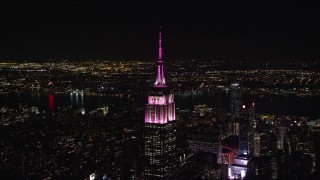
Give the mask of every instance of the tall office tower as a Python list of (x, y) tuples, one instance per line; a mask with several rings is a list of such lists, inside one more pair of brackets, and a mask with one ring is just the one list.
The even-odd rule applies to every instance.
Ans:
[(250, 107), (246, 107), (246, 105), (243, 105), (240, 113), (239, 124), (239, 153), (247, 154), (250, 156), (252, 156), (254, 151), (254, 133), (255, 129), (252, 127), (254, 127), (255, 117), (254, 109), (254, 105), (253, 103)]
[(243, 154), (247, 155), (249, 152), (249, 133), (248, 135), (249, 127), (249, 120), (247, 119), (240, 119), (240, 125), (239, 142), (239, 154)]
[(242, 101), (242, 97), (240, 83), (236, 82), (232, 82), (234, 83), (231, 83), (230, 94), (230, 110), (233, 117), (239, 117), (241, 108)]
[(239, 151), (238, 155), (235, 159), (233, 164), (229, 168), (228, 174), (230, 179), (237, 179), (237, 178), (242, 180), (246, 176), (248, 168), (248, 162), (249, 162), (251, 158), (250, 157), (251, 151), (249, 145), (249, 141), (250, 137), (249, 135), (250, 129), (250, 125), (249, 118), (245, 116), (242, 116), (239, 120), (239, 124), (240, 128), (239, 133)]
[(176, 137), (175, 133), (176, 129), (175, 116), (175, 110), (174, 95), (170, 91), (167, 86), (165, 81), (164, 72), (164, 65), (162, 59), (161, 32), (160, 30), (159, 37), (159, 56), (157, 70), (157, 76), (153, 92), (149, 94), (148, 99), (148, 103), (145, 108), (145, 132), (144, 136), (145, 142), (145, 175), (144, 173), (146, 179), (172, 179), (175, 173), (177, 168), (178, 156), (176, 146)]
[(231, 83), (229, 95), (230, 99), (230, 106), (231, 120), (229, 124), (229, 133), (235, 134), (239, 134), (239, 123), (236, 119), (240, 117), (241, 109), (242, 99), (240, 83), (236, 82), (232, 82), (234, 83)]
[(320, 175), (320, 120), (319, 120), (310, 128), (311, 132), (310, 133), (312, 144), (315, 157), (314, 160), (314, 165), (313, 174), (315, 174)]
[(254, 135), (254, 150), (253, 154), (255, 157), (259, 157), (265, 155), (267, 155), (268, 147), (268, 141), (267, 137), (268, 138), (266, 133), (264, 132), (255, 132)]
[(281, 150), (286, 150), (286, 145), (288, 144), (289, 140), (288, 136), (287, 132), (288, 134), (288, 129), (286, 125), (284, 124), (282, 124), (277, 127), (278, 133), (278, 149)]

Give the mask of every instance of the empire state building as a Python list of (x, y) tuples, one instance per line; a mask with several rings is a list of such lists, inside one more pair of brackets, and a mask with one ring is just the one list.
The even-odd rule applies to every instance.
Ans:
[(166, 84), (165, 80), (164, 71), (164, 64), (162, 58), (162, 36), (160, 30), (159, 35), (159, 57), (157, 63), (157, 75), (155, 83), (153, 92), (149, 94), (148, 98), (148, 102), (145, 108), (145, 127), (144, 131), (145, 149), (145, 175), (146, 179), (172, 179), (176, 172), (178, 159), (177, 156), (176, 141), (176, 137), (175, 132), (176, 132), (174, 95), (169, 89)]

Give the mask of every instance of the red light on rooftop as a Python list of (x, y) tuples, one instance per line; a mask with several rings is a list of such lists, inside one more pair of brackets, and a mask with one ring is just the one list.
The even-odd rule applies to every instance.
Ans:
[(247, 107), (244, 105), (242, 105), (242, 108), (245, 109)]

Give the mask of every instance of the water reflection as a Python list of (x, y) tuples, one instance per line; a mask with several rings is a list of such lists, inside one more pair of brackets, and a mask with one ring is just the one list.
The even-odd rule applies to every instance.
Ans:
[[(73, 92), (71, 92), (70, 95), (70, 105), (83, 106), (84, 106), (84, 96), (83, 92), (80, 93), (75, 91)], [(80, 99), (80, 104), (79, 102)], [(74, 99), (75, 97), (75, 101)]]
[(51, 92), (48, 96), (48, 109), (52, 111), (53, 111), (55, 107), (54, 106), (54, 94), (52, 93)]
[[(140, 107), (144, 107), (147, 102), (147, 95), (145, 94), (138, 95), (112, 96), (87, 96), (79, 94), (48, 94), (35, 92), (37, 93), (23, 94), (0, 94), (0, 106), (8, 106), (12, 108), (17, 108), (21, 104), (29, 106), (35, 106), (39, 108), (39, 110), (47, 110), (54, 111), (57, 107), (74, 106), (85, 107), (88, 111), (99, 107), (108, 106), (116, 108), (121, 108), (130, 106), (134, 103)], [(310, 116), (314, 118), (320, 118), (320, 113), (317, 108), (320, 106), (320, 97), (305, 98), (293, 96), (294, 97), (269, 96), (259, 97), (246, 94), (244, 97), (244, 103), (250, 103), (255, 102), (256, 112), (266, 114), (297, 115)], [(220, 106), (223, 109), (229, 110), (229, 97), (224, 93), (219, 94), (212, 94), (192, 96), (184, 96), (180, 95), (175, 97), (176, 107), (180, 109), (192, 109), (195, 105), (202, 104), (206, 104), (210, 107)]]

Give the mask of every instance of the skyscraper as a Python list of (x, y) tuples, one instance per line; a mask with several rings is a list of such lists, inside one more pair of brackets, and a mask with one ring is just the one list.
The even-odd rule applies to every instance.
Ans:
[(246, 175), (248, 167), (247, 167), (249, 160), (250, 162), (249, 152), (248, 133), (248, 124), (244, 119), (240, 124), (239, 144), (239, 155), (235, 158), (234, 163), (229, 169), (229, 178), (231, 179), (238, 178), (242, 180)]
[(231, 115), (234, 117), (239, 117), (241, 108), (242, 98), (240, 83), (238, 82), (233, 82), (232, 84), (231, 82), (230, 95), (230, 105)]
[(253, 110), (254, 106), (250, 107), (252, 108), (247, 109), (243, 106), (240, 113), (240, 117), (236, 119), (239, 121), (239, 153), (237, 157), (235, 158), (234, 163), (229, 169), (229, 178), (232, 179), (237, 178), (242, 180), (246, 176), (248, 168), (248, 162), (249, 162), (251, 158), (251, 154), (253, 153), (253, 147), (250, 142), (254, 141), (253, 140), (253, 133), (250, 123), (251, 120), (252, 122), (253, 114)]
[(249, 127), (249, 120), (245, 118), (241, 118), (240, 121), (240, 125), (239, 142), (239, 154), (246, 154), (246, 156), (249, 152), (249, 139), (248, 135)]
[(239, 134), (240, 127), (238, 126), (240, 125), (238, 121), (236, 119), (240, 117), (241, 108), (242, 102), (242, 97), (240, 83), (238, 82), (232, 82), (231, 85), (229, 94), (230, 98), (230, 105), (231, 121), (229, 125), (232, 134)]
[(162, 53), (161, 30), (159, 33), (159, 57), (157, 63), (157, 75), (156, 80), (154, 86), (153, 92), (149, 94), (148, 99), (148, 103), (145, 108), (145, 132), (144, 136), (145, 142), (145, 179), (169, 179), (173, 177), (177, 168), (178, 157), (176, 149), (175, 122), (175, 109), (174, 96), (167, 86), (165, 81), (164, 70), (164, 64), (162, 60)]

